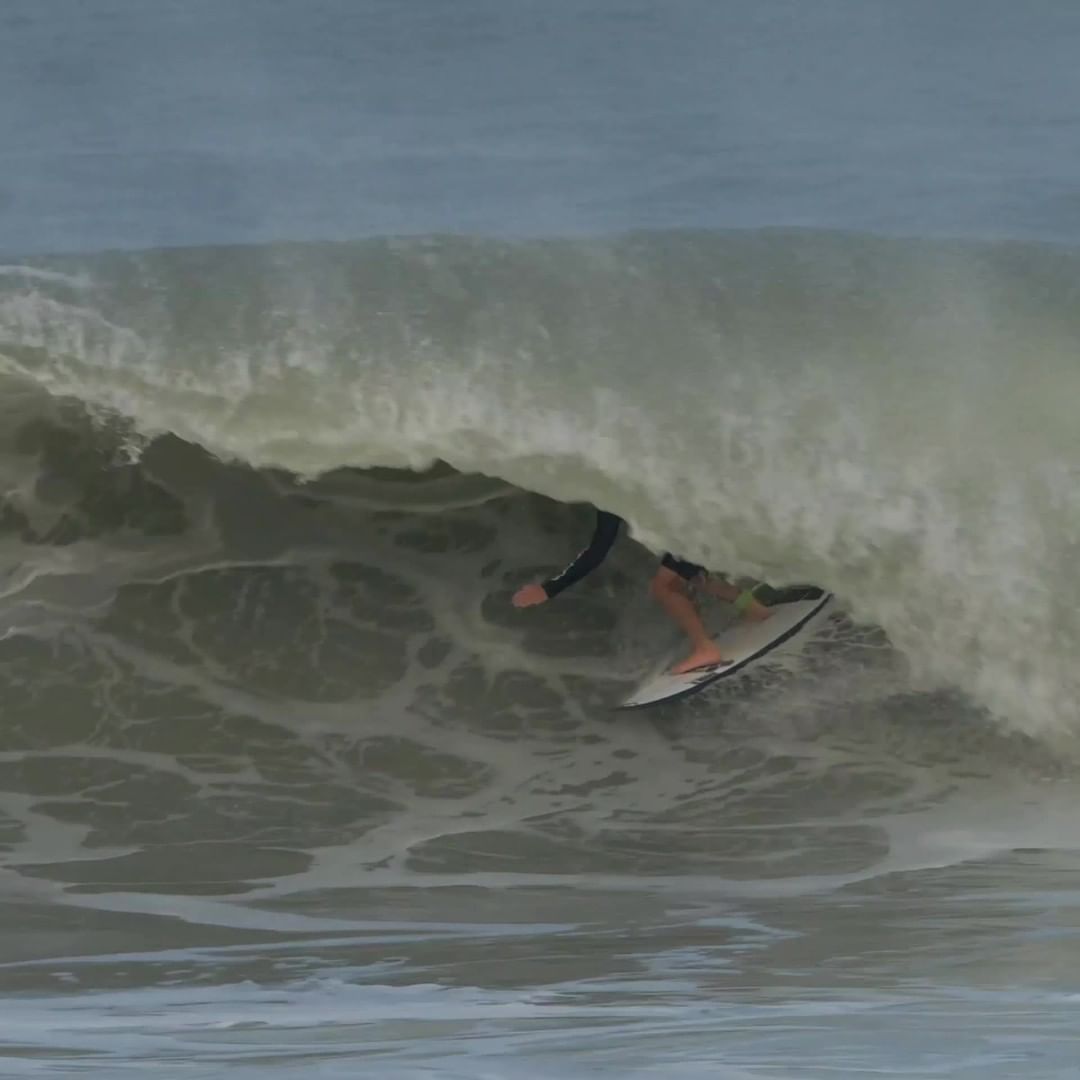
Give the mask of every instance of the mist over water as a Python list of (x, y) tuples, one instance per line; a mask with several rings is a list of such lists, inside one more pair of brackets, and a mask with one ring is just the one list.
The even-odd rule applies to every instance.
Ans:
[[(1077, 492), (1077, 13), (1066, 5), (825, 3), (422, 3), (40, 4), (14, 0), (0, 13), (0, 1050), (3, 1076), (382, 1077), (1072, 1077), (1076, 1074)], [(838, 598), (829, 617), (730, 685), (643, 715), (612, 710), (641, 675), (681, 643), (647, 595), (658, 552), (668, 548), (738, 578), (819, 583)], [(552, 604), (517, 612), (512, 591), (565, 565), (590, 534), (593, 504), (622, 514), (631, 528), (599, 571)]]

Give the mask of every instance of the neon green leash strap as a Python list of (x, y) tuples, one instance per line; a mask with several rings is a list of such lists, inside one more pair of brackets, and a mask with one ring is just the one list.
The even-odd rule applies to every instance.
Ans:
[(755, 601), (754, 593), (752, 589), (747, 589), (740, 593), (733, 603), (735, 611), (740, 615), (744, 614)]

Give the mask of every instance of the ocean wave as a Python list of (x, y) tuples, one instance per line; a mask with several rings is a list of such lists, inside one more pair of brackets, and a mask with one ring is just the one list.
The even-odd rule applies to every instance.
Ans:
[(1033, 733), (1074, 730), (1080, 624), (1072, 599), (1080, 524), (1080, 434), (1076, 426), (1079, 257), (1059, 249), (766, 231), (751, 233), (654, 233), (595, 240), (513, 242), (453, 237), (247, 248), (194, 249), (31, 260), (0, 275), (0, 365), (6, 397), (29, 385), (128, 422), (134, 438), (174, 435), (225, 459), (315, 478), (345, 467), (426, 469), (434, 463), (569, 502), (590, 502), (624, 515), (637, 539), (735, 573), (777, 580), (808, 579), (834, 590), (856, 618), (879, 624), (908, 659), (916, 683), (958, 686), (992, 712)]

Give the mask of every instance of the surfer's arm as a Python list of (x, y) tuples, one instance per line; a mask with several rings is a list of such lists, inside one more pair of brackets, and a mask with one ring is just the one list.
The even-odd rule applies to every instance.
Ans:
[(562, 572), (540, 583), (548, 598), (552, 598), (578, 582), (599, 566), (607, 555), (616, 540), (621, 523), (621, 519), (615, 515), (604, 511), (598, 511), (596, 525), (590, 542)]
[(524, 586), (513, 597), (514, 606), (523, 607), (543, 602), (557, 595), (578, 582), (600, 565), (614, 544), (622, 521), (618, 516), (604, 511), (598, 511), (596, 525), (590, 542), (565, 569), (558, 574), (538, 584)]

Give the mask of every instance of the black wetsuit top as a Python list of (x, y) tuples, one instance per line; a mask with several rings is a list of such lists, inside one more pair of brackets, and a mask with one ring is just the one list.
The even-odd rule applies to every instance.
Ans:
[(543, 582), (542, 586), (550, 599), (579, 581), (597, 567), (604, 560), (617, 538), (622, 519), (611, 513), (598, 510), (596, 525), (591, 539), (587, 547), (581, 551), (569, 565), (557, 575)]
[[(624, 520), (609, 512), (598, 510), (596, 523), (592, 537), (589, 543), (564, 570), (540, 584), (550, 599), (579, 581), (599, 566), (605, 558), (614, 544)], [(668, 552), (663, 554), (661, 564), (689, 582), (706, 573), (702, 566), (677, 557)]]

